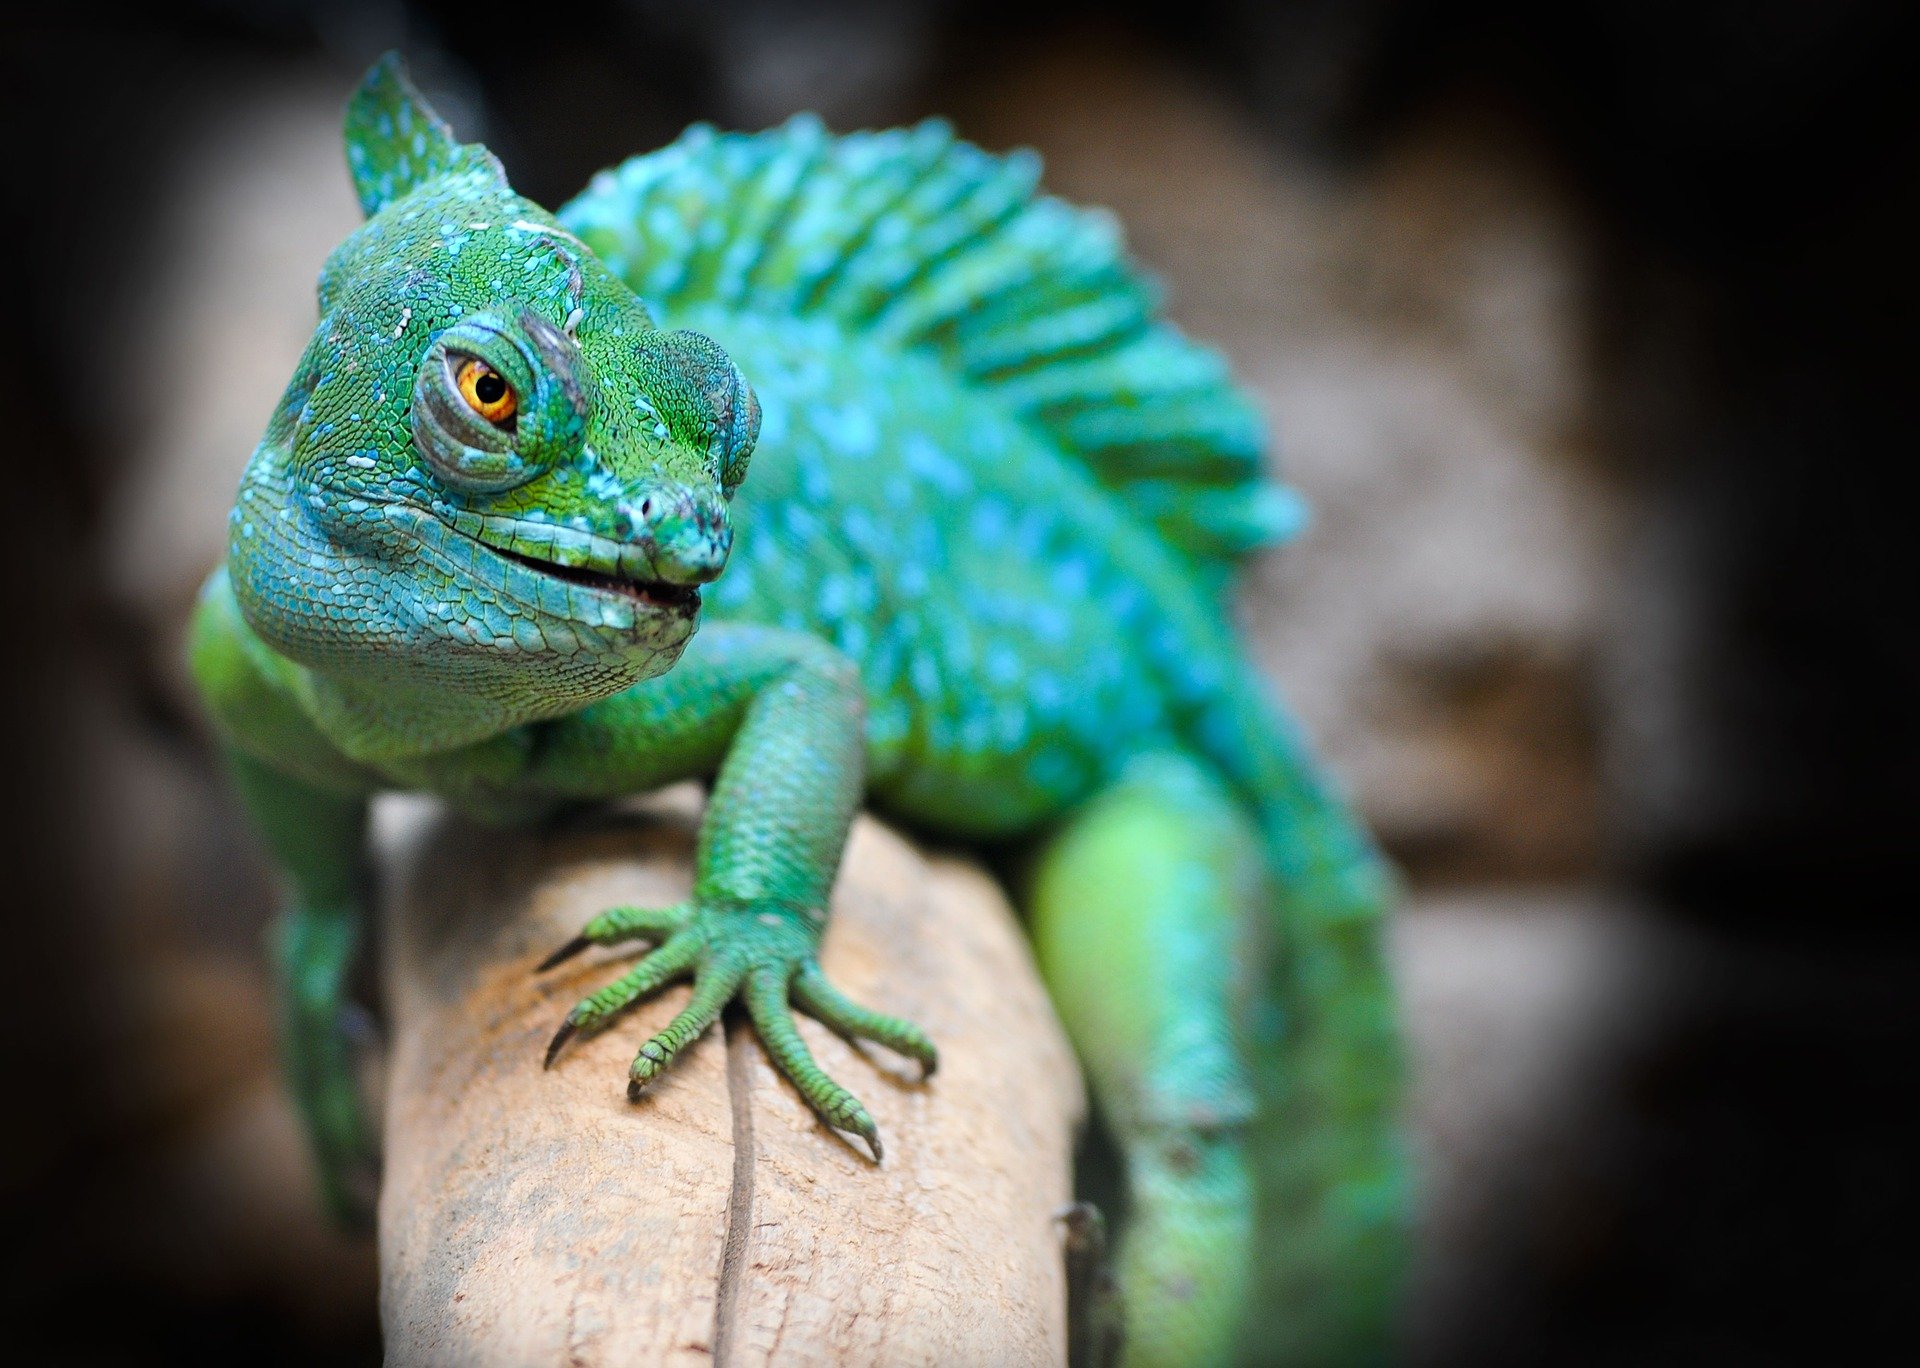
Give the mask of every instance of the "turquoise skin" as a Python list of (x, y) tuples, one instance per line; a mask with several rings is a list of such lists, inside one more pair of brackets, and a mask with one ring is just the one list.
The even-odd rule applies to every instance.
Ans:
[(368, 222), (326, 264), (316, 333), (241, 483), (225, 564), (208, 583), (193, 627), (192, 664), (250, 810), (289, 882), (277, 943), (286, 1064), (333, 1204), (363, 1208), (374, 1163), (340, 1026), (343, 986), (365, 915), (365, 803), (383, 789), (431, 790), (484, 821), (514, 821), (695, 776), (714, 780), (686, 905), (608, 910), (548, 962), (595, 943), (650, 942), (632, 970), (569, 1012), (547, 1058), (672, 981), (693, 980), (688, 1006), (635, 1055), (628, 1087), (636, 1095), (737, 998), (775, 1061), (827, 1123), (882, 1147), (866, 1108), (818, 1068), (792, 1024), (793, 1007), (935, 1068), (935, 1047), (915, 1026), (848, 1002), (815, 962), (848, 825), (863, 803), (957, 838), (1031, 841), (1036, 949), (1124, 1163), (1129, 1210), (1120, 1262), (1130, 1363), (1367, 1361), (1383, 1354), (1406, 1209), (1396, 1036), (1379, 940), (1391, 882), (1368, 840), (1237, 650), (1222, 604), (1232, 562), (1298, 522), (1292, 497), (1260, 478), (1260, 426), (1217, 359), (1161, 322), (1107, 220), (1038, 195), (1032, 158), (990, 158), (938, 127), (834, 138), (806, 119), (752, 137), (700, 131), (604, 176), (555, 216), (516, 196), (485, 149), (458, 144), (386, 58), (349, 104), (346, 144)]

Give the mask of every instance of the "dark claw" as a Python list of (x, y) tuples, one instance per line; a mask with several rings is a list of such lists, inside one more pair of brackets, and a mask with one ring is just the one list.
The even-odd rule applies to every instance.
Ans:
[(867, 1128), (859, 1127), (851, 1121), (833, 1121), (822, 1112), (821, 1118), (834, 1133), (857, 1154), (859, 1148), (851, 1142), (856, 1137), (865, 1142), (869, 1148), (872, 1161), (877, 1164), (882, 1160), (884, 1151), (877, 1126), (873, 1125), (870, 1119)]
[(630, 1102), (636, 1102), (641, 1099), (644, 1089), (642, 1084), (636, 1080), (629, 1079), (627, 1090), (627, 1097)]
[(575, 1022), (569, 1018), (563, 1022), (550, 1044), (546, 1052), (543, 1069), (550, 1068), (561, 1049), (576, 1032), (578, 1028)]
[(547, 971), (587, 949), (593, 943), (585, 934), (576, 937), (551, 954), (536, 967), (535, 973)]

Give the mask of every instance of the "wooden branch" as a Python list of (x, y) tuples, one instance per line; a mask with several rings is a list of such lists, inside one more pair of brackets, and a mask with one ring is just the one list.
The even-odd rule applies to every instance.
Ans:
[(694, 822), (686, 806), (618, 811), (549, 835), (499, 834), (440, 818), (415, 819), (391, 847), (385, 963), (392, 1029), (380, 1236), (383, 1317), (389, 1364), (1064, 1364), (1064, 1273), (1057, 1211), (1070, 1199), (1071, 1140), (1083, 1106), (1081, 1083), (1018, 928), (996, 886), (971, 865), (927, 858), (870, 818), (856, 825), (822, 959), (828, 974), (856, 1000), (919, 1020), (942, 1049), (942, 1070), (922, 1087), (913, 1067), (874, 1048), (863, 1054), (807, 1019), (801, 1028), (823, 1066), (866, 1101), (887, 1143), (880, 1167), (823, 1126), (772, 1068), (748, 1025), (731, 1019), (692, 1047), (640, 1104), (625, 1100), (626, 1066), (643, 1039), (667, 1021), (687, 992), (674, 989), (541, 1072), (546, 1041), (571, 1003), (611, 978), (623, 957), (601, 951), (536, 978), (531, 967), (595, 913), (617, 903), (668, 905), (687, 893)]

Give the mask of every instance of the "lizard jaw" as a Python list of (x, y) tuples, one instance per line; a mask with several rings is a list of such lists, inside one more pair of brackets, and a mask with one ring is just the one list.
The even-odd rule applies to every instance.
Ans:
[(664, 580), (633, 578), (613, 573), (541, 559), (495, 546), (487, 546), (490, 550), (531, 570), (600, 592), (612, 594), (652, 608), (663, 609), (683, 617), (694, 617), (701, 607), (698, 586), (672, 583)]
[(633, 547), (559, 530), (548, 524), (526, 524), (513, 519), (433, 515), (426, 517), (420, 531), (426, 540), (462, 546), (465, 559), (475, 556), (495, 569), (473, 568), (491, 581), (505, 574), (501, 588), (513, 595), (510, 581), (516, 572), (566, 584), (602, 601), (612, 600), (632, 609), (635, 627), (644, 619), (659, 624), (684, 628), (681, 640), (690, 635), (702, 605), (697, 585), (670, 582), (647, 572), (652, 568)]

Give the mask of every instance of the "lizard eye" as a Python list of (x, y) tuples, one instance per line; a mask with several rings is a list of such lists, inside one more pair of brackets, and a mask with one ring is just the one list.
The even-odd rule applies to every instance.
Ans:
[(421, 359), (413, 386), (410, 425), (420, 459), (443, 485), (465, 494), (498, 494), (525, 483), (580, 450), (588, 403), (573, 344), (558, 328), (527, 312), (515, 323), (491, 314), (471, 314), (432, 340)]
[(456, 372), (456, 385), (462, 397), (477, 414), (498, 426), (506, 426), (513, 421), (518, 411), (518, 399), (511, 385), (486, 362), (475, 358), (466, 358), (460, 362)]

